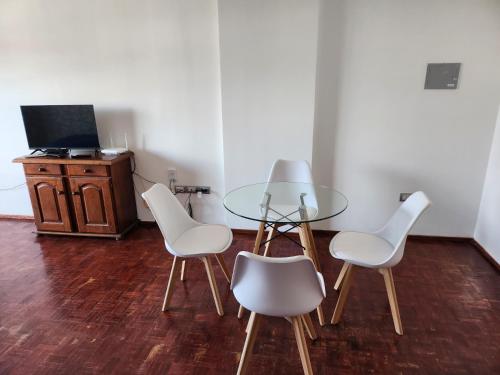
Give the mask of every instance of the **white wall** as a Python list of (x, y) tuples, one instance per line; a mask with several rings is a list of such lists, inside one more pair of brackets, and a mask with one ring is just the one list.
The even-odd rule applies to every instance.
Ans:
[[(217, 6), (216, 0), (156, 0), (138, 1), (60, 0), (48, 2), (41, 0), (2, 0), (0, 4), (0, 167), (0, 187), (11, 186), (24, 181), (22, 166), (10, 163), (14, 157), (25, 154), (28, 150), (19, 108), (19, 104), (68, 104), (91, 103), (95, 105), (102, 145), (109, 144), (108, 133), (114, 134), (115, 143), (125, 130), (137, 159), (138, 172), (151, 179), (166, 182), (168, 166), (177, 167), (179, 183), (212, 185), (214, 194), (200, 202), (195, 198), (195, 214), (197, 218), (212, 222), (224, 222), (223, 209), (220, 202), (224, 192), (222, 148), (222, 128), (220, 108), (220, 84)], [(32, 214), (26, 188), (9, 192), (0, 192), (0, 214)], [(143, 219), (152, 219), (149, 213), (139, 201), (139, 216)], [(136, 179), (138, 188), (142, 189), (140, 181)]]
[[(277, 0), (271, 1), (219, 0), (222, 102), (224, 145), (225, 186), (228, 191), (245, 184), (266, 181), (270, 167), (276, 158), (311, 160), (314, 114), (314, 98), (318, 12), (316, 0)], [(229, 213), (228, 218), (231, 225), (237, 227), (247, 227), (252, 225), (248, 221), (238, 220)]]
[(475, 240), (484, 247), (497, 262), (500, 263), (500, 111), (499, 109), (497, 120), (486, 176), (483, 191), (479, 213), (474, 235)]
[[(316, 182), (332, 186), (349, 196), (350, 208), (336, 219), (322, 224), (324, 228), (370, 230), (383, 223), (398, 204), (398, 193), (423, 189), (435, 203), (415, 229), (416, 233), (434, 235), (473, 236), (500, 96), (500, 2), (496, 0), (441, 0), (437, 1), (383, 0), (292, 0), (258, 1), (228, 0), (66, 1), (6, 0), (0, 2), (0, 155), (0, 188), (24, 181), (21, 165), (12, 165), (11, 159), (28, 151), (19, 110), (19, 104), (95, 103), (102, 144), (108, 144), (108, 134), (128, 133), (132, 148), (136, 153), (139, 172), (149, 178), (165, 182), (169, 165), (178, 168), (179, 182), (211, 185), (215, 194), (195, 203), (197, 218), (209, 222), (225, 221), (221, 199), (226, 190), (257, 181), (264, 181), (274, 158), (311, 159)], [(459, 90), (422, 90), (427, 62), (462, 62)], [(0, 193), (0, 214), (31, 214), (27, 190), (19, 190)], [(238, 221), (228, 214), (229, 223), (236, 227), (250, 227), (249, 221)], [(152, 218), (139, 202), (140, 218)], [(483, 228), (482, 209), (477, 233)], [(490, 190), (485, 187), (484, 200)]]
[[(349, 209), (329, 225), (335, 229), (353, 228), (370, 231), (383, 223), (398, 204), (399, 193), (425, 190), (434, 204), (415, 228), (415, 232), (422, 234), (472, 237), (476, 219), (500, 95), (500, 1), (443, 0), (439, 1), (350, 0), (346, 1), (322, 1), (320, 10), (319, 53), (317, 85), (314, 161), (315, 175), (325, 183), (329, 183), (346, 194), (350, 202)], [(423, 90), (426, 66), (430, 62), (462, 62), (458, 90)]]

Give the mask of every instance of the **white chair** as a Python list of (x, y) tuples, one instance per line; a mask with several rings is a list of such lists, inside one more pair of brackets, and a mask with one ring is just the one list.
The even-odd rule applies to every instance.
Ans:
[[(232, 232), (228, 227), (221, 225), (211, 225), (198, 223), (189, 216), (172, 192), (164, 184), (156, 184), (142, 194), (148, 205), (160, 229), (165, 241), (166, 248), (174, 257), (163, 305), (162, 311), (166, 311), (171, 298), (174, 284), (179, 267), (179, 258), (200, 258), (205, 266), (217, 311), (221, 317), (224, 313), (214, 274), (209, 256), (215, 256), (228, 282), (231, 282), (229, 272), (222, 257), (222, 253), (229, 248), (232, 242)], [(184, 262), (182, 273), (184, 273)], [(181, 280), (185, 279), (183, 274)]]
[[(318, 211), (318, 205), (314, 188), (311, 169), (309, 163), (305, 160), (286, 160), (278, 159), (273, 163), (267, 183), (283, 182), (296, 183), (303, 183), (303, 185), (294, 186), (292, 185), (284, 189), (278, 189), (277, 194), (272, 194), (273, 190), (271, 185), (266, 188), (266, 192), (272, 193), (271, 205), (274, 209), (284, 215), (288, 215), (297, 210), (300, 203), (300, 197), (303, 192), (307, 194), (303, 197), (306, 207), (306, 211), (309, 217), (314, 217)], [(271, 219), (282, 216), (273, 211), (268, 211), (268, 217)], [(299, 220), (300, 216), (297, 212), (289, 217)], [(274, 229), (272, 226), (269, 234), (273, 234)]]
[[(305, 192), (304, 202), (307, 208), (306, 211), (309, 215), (315, 215), (319, 209), (313, 184), (313, 179), (310, 164), (305, 160), (291, 160), (277, 159), (272, 165), (267, 183), (282, 182), (299, 183), (310, 184), (310, 186), (299, 186), (296, 191), (289, 189), (272, 194), (270, 206), (283, 214), (287, 214), (297, 209), (300, 202), (300, 195)], [(321, 271), (314, 240), (309, 223), (305, 223), (298, 228), (301, 242), (304, 249), (304, 253), (311, 258), (319, 271)], [(264, 251), (264, 256), (271, 256), (270, 247), (271, 241), (280, 226), (284, 226), (286, 224), (269, 224), (269, 231), (265, 242)], [(260, 247), (266, 225), (261, 221), (258, 231), (253, 251), (254, 254), (259, 254)], [(324, 325), (324, 316), (321, 305), (318, 308), (318, 317), (321, 325)], [(269, 210), (267, 218), (275, 218), (280, 215)], [(238, 313), (238, 318), (242, 318), (244, 311), (243, 306), (240, 306)], [(268, 185), (266, 192), (273, 192)]]
[(305, 160), (291, 160), (277, 159), (273, 164), (269, 177), (268, 182), (292, 182), (313, 183), (312, 172), (309, 163)]
[(338, 233), (332, 240), (330, 244), (330, 252), (332, 256), (345, 262), (335, 285), (334, 289), (341, 288), (337, 304), (331, 320), (331, 324), (337, 324), (340, 319), (347, 297), (351, 283), (354, 266), (376, 269), (383, 275), (388, 296), (395, 329), (398, 334), (402, 335), (403, 331), (391, 268), (399, 263), (403, 256), (407, 235), (421, 214), (430, 206), (431, 202), (425, 194), (421, 191), (412, 194), (397, 210), (383, 228), (373, 233), (365, 233), (348, 231)]
[(303, 368), (305, 374), (313, 374), (304, 335), (304, 325), (312, 339), (316, 336), (309, 313), (315, 309), (326, 296), (324, 282), (321, 273), (317, 272), (310, 258), (302, 255), (282, 258), (275, 258), (265, 257), (246, 252), (240, 252), (236, 258), (233, 274), (231, 288), (238, 302), (247, 309), (253, 312), (244, 346), (239, 365), (238, 374), (244, 374), (248, 365), (262, 315), (281, 317), (285, 317), (292, 322)]

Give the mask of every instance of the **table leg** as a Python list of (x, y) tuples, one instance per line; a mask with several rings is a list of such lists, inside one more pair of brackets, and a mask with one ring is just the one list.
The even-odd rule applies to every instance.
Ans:
[(305, 230), (303, 226), (302, 225), (298, 227), (300, 242), (303, 248), (304, 255), (312, 259), (315, 266), (316, 267), (315, 261), (312, 257), (310, 253), (310, 246), (308, 242), (308, 238), (306, 236)]
[[(262, 240), (263, 235), (265, 230), (265, 224), (264, 222), (260, 222), (260, 223), (256, 238), (253, 251), (254, 254), (258, 254)], [(242, 317), (244, 313), (244, 307), (240, 305), (238, 313), (238, 319), (242, 318)]]
[(318, 272), (321, 272), (321, 266), (319, 261), (319, 257), (318, 255), (312, 230), (309, 223), (304, 223), (310, 246), (310, 252), (312, 253)]
[(270, 226), (270, 227), (266, 241), (265, 248), (263, 256), (270, 256), (270, 245), (275, 232), (275, 228), (277, 227), (277, 224), (273, 225)]
[(260, 247), (262, 240), (263, 235), (265, 230), (265, 223), (263, 222), (261, 222), (259, 226), (259, 227), (255, 241), (254, 246), (253, 253), (255, 254), (259, 254)]
[[(316, 269), (320, 272), (319, 262), (316, 251), (313, 237), (312, 236), (312, 232), (308, 223), (302, 223), (299, 228), (299, 234), (302, 245), (304, 249), (304, 255), (310, 257), (314, 264)], [(319, 322), (322, 327), (325, 323), (323, 310), (321, 304), (317, 308), (317, 313)]]

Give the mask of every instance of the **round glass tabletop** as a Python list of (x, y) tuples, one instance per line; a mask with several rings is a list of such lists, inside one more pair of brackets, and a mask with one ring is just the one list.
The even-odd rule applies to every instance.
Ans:
[(244, 186), (229, 192), (224, 199), (224, 207), (233, 214), (250, 220), (274, 223), (298, 223), (318, 221), (333, 217), (343, 212), (348, 207), (348, 201), (342, 193), (324, 186), (303, 183), (283, 182), (273, 182), (271, 183), (260, 183)]

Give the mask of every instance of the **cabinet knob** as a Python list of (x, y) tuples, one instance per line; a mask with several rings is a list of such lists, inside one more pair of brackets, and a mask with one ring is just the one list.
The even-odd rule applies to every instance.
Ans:
[(93, 171), (90, 169), (85, 169), (87, 168), (83, 169), (83, 172), (86, 173), (90, 173)]
[(80, 194), (77, 190), (76, 192), (72, 192), (72, 195), (79, 195)]
[(43, 172), (47, 170), (46, 169), (42, 167), (39, 167), (38, 170), (39, 172)]

